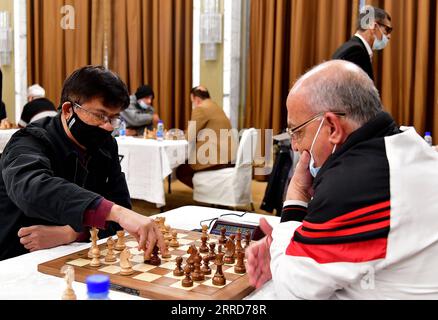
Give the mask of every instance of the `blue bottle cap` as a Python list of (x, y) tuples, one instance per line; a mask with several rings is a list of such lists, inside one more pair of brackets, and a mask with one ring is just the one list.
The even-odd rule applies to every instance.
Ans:
[(109, 276), (103, 275), (93, 275), (87, 277), (86, 281), (88, 292), (88, 293), (95, 294), (104, 293), (109, 292), (110, 283), (110, 279)]
[(431, 136), (431, 132), (426, 132), (425, 135), (427, 136)]

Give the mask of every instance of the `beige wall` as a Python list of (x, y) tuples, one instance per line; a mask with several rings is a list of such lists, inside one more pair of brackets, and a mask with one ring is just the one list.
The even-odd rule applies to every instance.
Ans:
[[(223, 51), (223, 44), (217, 44), (217, 61), (204, 61), (203, 56), (203, 47), (201, 44), (201, 53), (200, 60), (201, 58), (200, 73), (200, 84), (208, 88), (213, 100), (220, 106), (224, 105), (223, 104), (223, 70), (224, 66)], [(223, 0), (220, 0), (220, 11), (223, 15), (224, 11), (224, 5)]]
[[(6, 105), (8, 118), (11, 121), (15, 121), (15, 76), (14, 61), (14, 57), (12, 54), (11, 65), (7, 66), (2, 66), (3, 79), (2, 98)], [(13, 27), (13, 0), (0, 0), (0, 11), (6, 11), (10, 12), (11, 24)]]

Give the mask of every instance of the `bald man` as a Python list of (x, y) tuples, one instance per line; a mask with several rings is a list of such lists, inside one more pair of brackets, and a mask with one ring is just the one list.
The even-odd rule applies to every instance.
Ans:
[(438, 299), (438, 278), (436, 272), (438, 265), (438, 229), (436, 191), (438, 187), (438, 155), (412, 128), (401, 131), (388, 113), (384, 113), (378, 92), (372, 81), (362, 69), (350, 62), (335, 60), (318, 66), (299, 79), (291, 91), (287, 100), (288, 120), (293, 148), (301, 157), (289, 187), (280, 225), (273, 228), (263, 219), (261, 225), (267, 236), (247, 250), (250, 282), (258, 288), (272, 278), (277, 299)]

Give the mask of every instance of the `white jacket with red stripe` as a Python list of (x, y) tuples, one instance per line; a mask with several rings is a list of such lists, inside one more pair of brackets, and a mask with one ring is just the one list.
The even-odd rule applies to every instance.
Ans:
[(427, 145), (413, 128), (402, 133), (394, 129), (395, 124), (388, 114), (382, 114), (351, 135), (345, 144), (324, 165), (314, 182), (315, 195), (307, 207), (302, 203), (292, 201), (286, 202), (281, 224), (274, 228), (271, 250), (271, 269), (277, 297), (281, 299), (438, 299), (438, 153)]

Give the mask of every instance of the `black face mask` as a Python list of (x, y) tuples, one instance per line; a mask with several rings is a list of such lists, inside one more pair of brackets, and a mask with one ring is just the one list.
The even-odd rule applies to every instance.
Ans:
[(94, 151), (100, 148), (105, 142), (111, 138), (111, 132), (108, 131), (97, 126), (92, 126), (87, 124), (81, 120), (77, 114), (73, 111), (73, 115), (67, 122), (68, 127), (73, 137), (83, 146), (90, 151)]

